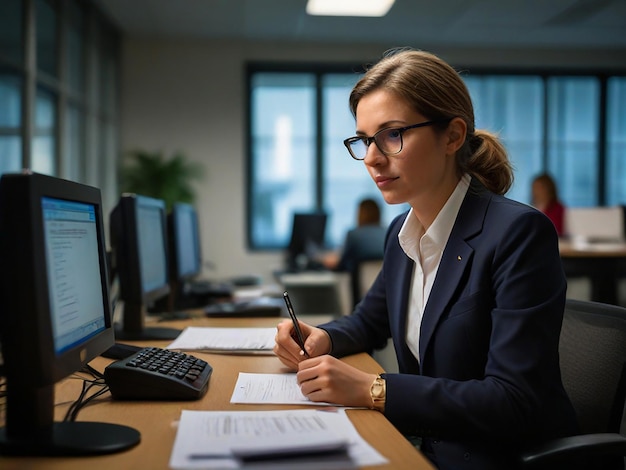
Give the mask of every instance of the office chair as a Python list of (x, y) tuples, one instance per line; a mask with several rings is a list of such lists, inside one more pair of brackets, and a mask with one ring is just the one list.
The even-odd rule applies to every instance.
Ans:
[(350, 274), (351, 278), (351, 284), (353, 301), (354, 307), (360, 301), (371, 286), (376, 278), (382, 267), (383, 260), (381, 257), (376, 259), (363, 259), (356, 263)]
[[(353, 300), (355, 305), (360, 301), (369, 289), (378, 275), (382, 267), (383, 259), (366, 259), (359, 262), (351, 274), (351, 279), (353, 296)], [(383, 348), (372, 351), (371, 355), (387, 373), (395, 373), (399, 372), (395, 348), (391, 339), (389, 339)]]
[(567, 299), (559, 347), (563, 383), (577, 414), (581, 435), (556, 439), (527, 450), (521, 456), (521, 468), (528, 469), (582, 468), (597, 469), (624, 469), (624, 458), (626, 454), (626, 438), (620, 434), (626, 397), (626, 308), (594, 302)]

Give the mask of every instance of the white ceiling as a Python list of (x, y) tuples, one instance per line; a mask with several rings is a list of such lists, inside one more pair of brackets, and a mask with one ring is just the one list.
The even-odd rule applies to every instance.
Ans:
[(579, 48), (626, 49), (626, 0), (398, 0), (387, 15), (382, 18), (310, 17), (305, 12), (306, 0), (93, 0), (126, 35), (133, 36), (155, 36), (173, 38), (215, 38), (255, 41), (286, 41), (302, 43), (365, 44), (380, 43), (418, 47), (422, 44), (433, 46), (495, 47), (543, 47), (573, 49)]

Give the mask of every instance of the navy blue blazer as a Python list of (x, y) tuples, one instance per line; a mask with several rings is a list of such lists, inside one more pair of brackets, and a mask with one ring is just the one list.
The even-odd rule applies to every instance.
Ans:
[(389, 336), (393, 338), (400, 374), (385, 374), (387, 389), (385, 416), (405, 435), (423, 436), (423, 449), (440, 468), (469, 469), (512, 468), (512, 459), (522, 447), (554, 437), (574, 434), (577, 430), (574, 412), (561, 381), (558, 346), (565, 301), (566, 282), (559, 255), (557, 234), (550, 220), (533, 208), (489, 192), (474, 179), (463, 202), (444, 251), (424, 313), (420, 335), (420, 364), (406, 345), (407, 304), (414, 263), (400, 247), (397, 236), (407, 213), (396, 218), (388, 229), (382, 270), (370, 290), (351, 315), (321, 326), (331, 335), (333, 355), (338, 357), (383, 346)]

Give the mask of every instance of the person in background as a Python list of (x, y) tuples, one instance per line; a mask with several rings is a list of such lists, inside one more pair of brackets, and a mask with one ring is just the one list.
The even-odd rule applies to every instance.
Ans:
[[(386, 234), (383, 269), (353, 313), (315, 328), (301, 321), (305, 353), (294, 339), (294, 325), (288, 320), (278, 324), (274, 352), (283, 364), (296, 371), (301, 393), (313, 401), (377, 409), (414, 443), (420, 442), (421, 451), (440, 469), (515, 469), (518, 452), (524, 447), (578, 432), (575, 413), (561, 382), (558, 347), (565, 301), (566, 283), (558, 249), (558, 239), (551, 222), (536, 209), (504, 197), (514, 176), (505, 149), (493, 133), (475, 128), (471, 97), (461, 77), (450, 65), (429, 52), (401, 49), (388, 53), (365, 73), (350, 93), (350, 108), (356, 120), (356, 136), (343, 141), (352, 157), (362, 162), (388, 204), (408, 203), (411, 209), (393, 220)], [(358, 369), (337, 358), (385, 346), (388, 337), (393, 339), (400, 373), (373, 374)]]
[(340, 254), (331, 254), (324, 258), (323, 263), (327, 268), (339, 271), (344, 271), (353, 272), (360, 260), (371, 259), (382, 259), (383, 255), (384, 240), (386, 228), (381, 225), (381, 215), (380, 208), (375, 199), (367, 198), (359, 202), (357, 217), (357, 227), (352, 229), (347, 232)]
[(562, 203), (559, 198), (556, 184), (553, 178), (547, 172), (535, 177), (532, 183), (532, 205), (546, 215), (553, 223), (559, 237), (564, 236), (564, 219), (565, 207)]

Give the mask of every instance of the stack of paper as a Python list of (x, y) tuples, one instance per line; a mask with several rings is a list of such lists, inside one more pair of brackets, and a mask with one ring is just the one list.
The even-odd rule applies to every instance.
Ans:
[(300, 409), (296, 410), (249, 411), (197, 411), (183, 410), (169, 466), (174, 469), (287, 469), (294, 470), (313, 469), (350, 469), (368, 465), (379, 465), (388, 461), (363, 440), (353, 426), (343, 409), (333, 410)]
[(275, 342), (276, 328), (225, 328), (203, 327), (187, 327), (183, 331), (167, 348), (177, 350), (198, 350), (214, 352), (241, 353), (252, 353), (273, 354), (273, 349)]

